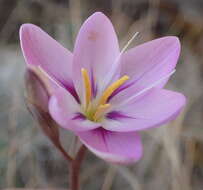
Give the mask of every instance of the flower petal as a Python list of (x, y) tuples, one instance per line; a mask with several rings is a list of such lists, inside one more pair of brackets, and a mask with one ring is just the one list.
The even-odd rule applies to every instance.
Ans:
[(164, 89), (155, 88), (150, 90), (146, 95), (132, 103), (128, 105), (123, 106), (119, 106), (113, 111), (118, 114), (112, 114), (112, 116), (107, 115), (107, 119), (101, 124), (106, 130), (127, 132), (130, 131), (137, 131), (142, 130), (164, 124), (165, 123), (175, 118), (179, 113), (185, 104), (186, 100), (182, 94)]
[(127, 164), (138, 161), (141, 158), (142, 154), (142, 146), (140, 137), (138, 133), (134, 132), (125, 133), (113, 132), (105, 130), (101, 128), (100, 128), (98, 129), (97, 129), (85, 132), (81, 132), (77, 133), (77, 134), (84, 145), (88, 148), (95, 154), (99, 157), (107, 161), (114, 163), (123, 164)]
[(48, 74), (56, 79), (66, 86), (72, 83), (71, 76), (72, 78), (72, 53), (67, 50), (63, 47), (40, 28), (32, 24), (23, 24), (20, 29), (20, 35), (21, 47), (26, 61), (28, 65), (39, 66), (47, 72)]
[(85, 21), (81, 28), (77, 37), (74, 49), (73, 66), (73, 80), (78, 93), (81, 97), (84, 91), (83, 86), (81, 75), (81, 68), (88, 70), (91, 79), (93, 79), (95, 84), (94, 88), (97, 88), (98, 91), (102, 85), (101, 82), (104, 78), (111, 65), (116, 59), (119, 55), (119, 47), (117, 37), (113, 27), (109, 19), (103, 14), (99, 12), (96, 12)]
[[(130, 96), (137, 93), (147, 87), (151, 84), (163, 78), (168, 74), (173, 71), (176, 65), (179, 56), (180, 50), (180, 43), (177, 37), (169, 36), (171, 37), (165, 37), (154, 40), (143, 44), (131, 49), (122, 55), (121, 62), (122, 67), (121, 68), (121, 75), (129, 75), (130, 79), (122, 88), (126, 90), (120, 91), (117, 95), (112, 98), (112, 103), (121, 102), (126, 99)], [(168, 80), (170, 78), (168, 77), (157, 86), (163, 87)]]
[(52, 117), (61, 127), (74, 131), (84, 131), (94, 129), (101, 126), (99, 123), (95, 123), (85, 119), (80, 112), (80, 107), (79, 105), (73, 96), (67, 91), (62, 88), (59, 88), (51, 98), (49, 101), (49, 111)]

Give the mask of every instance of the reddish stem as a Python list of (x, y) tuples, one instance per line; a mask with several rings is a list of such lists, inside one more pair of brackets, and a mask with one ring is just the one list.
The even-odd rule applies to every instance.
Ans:
[(73, 158), (66, 152), (60, 143), (55, 143), (56, 148), (61, 152), (67, 161), (72, 162), (73, 162)]
[(83, 145), (82, 145), (77, 154), (75, 158), (71, 163), (70, 172), (70, 187), (71, 189), (69, 190), (78, 190), (80, 189), (79, 176), (81, 165), (85, 155), (86, 149), (87, 148)]

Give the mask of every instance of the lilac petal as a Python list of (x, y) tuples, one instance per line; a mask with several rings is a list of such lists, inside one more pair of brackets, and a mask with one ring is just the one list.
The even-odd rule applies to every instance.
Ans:
[(86, 118), (82, 113), (78, 112), (79, 113), (75, 113), (74, 118), (73, 116), (72, 120), (82, 120), (82, 121), (86, 120)]
[(138, 133), (134, 132), (123, 133), (115, 132), (108, 131), (101, 128), (97, 129), (85, 132), (78, 132), (77, 134), (82, 142), (91, 151), (99, 157), (109, 162), (121, 164), (127, 164), (138, 161), (141, 158), (142, 154), (142, 146), (140, 137)]
[(74, 49), (73, 66), (73, 79), (77, 92), (81, 96), (84, 91), (83, 88), (83, 81), (81, 77), (81, 68), (84, 68), (88, 70), (89, 74), (94, 81), (94, 83), (99, 91), (102, 86), (101, 82), (104, 78), (111, 65), (119, 54), (119, 49), (117, 37), (113, 27), (109, 19), (103, 14), (99, 12), (96, 12), (85, 21), (81, 28), (77, 37)]
[(84, 131), (94, 129), (101, 126), (99, 123), (95, 123), (85, 119), (83, 115), (79, 114), (81, 109), (80, 106), (71, 94), (65, 90), (61, 88), (56, 91), (49, 101), (49, 111), (52, 117), (61, 127), (74, 131)]
[(72, 82), (71, 77), (72, 79), (72, 53), (67, 50), (63, 47), (40, 28), (32, 24), (23, 24), (20, 29), (20, 35), (21, 47), (26, 61), (29, 67), (30, 65), (35, 66), (39, 66), (43, 69), (50, 75), (54, 78), (59, 81), (63, 84), (67, 86), (68, 86), (73, 83)]
[(36, 67), (37, 66), (33, 66), (31, 67), (30, 68), (30, 69), (37, 73), (39, 75), (48, 83), (47, 86), (52, 89), (49, 90), (50, 94), (53, 94), (55, 90), (59, 89), (57, 88), (62, 88), (68, 90), (68, 91), (75, 99), (79, 104), (80, 102), (80, 100), (72, 83), (72, 82), (68, 84), (69, 83), (63, 84), (59, 81), (58, 81), (50, 75), (42, 68), (40, 66)]
[(106, 118), (114, 120), (127, 119), (132, 119), (134, 118), (127, 115), (124, 114), (124, 113), (117, 111), (112, 111), (106, 114)]
[[(151, 85), (153, 83), (168, 75), (169, 73), (173, 71), (176, 65), (179, 56), (180, 50), (180, 43), (177, 37), (163, 37), (165, 38), (160, 38), (143, 44), (131, 49), (122, 55), (121, 62), (122, 67), (121, 68), (121, 75), (128, 75), (131, 79), (121, 87), (121, 89), (116, 90), (120, 93), (115, 93), (115, 97), (111, 97), (111, 103), (115, 103), (120, 102), (128, 98), (132, 95), (135, 94)], [(169, 77), (164, 80), (157, 86), (163, 87), (167, 81), (168, 81)]]
[(151, 91), (138, 100), (128, 105), (126, 105), (115, 107), (115, 111), (119, 112), (120, 115), (124, 115), (126, 117), (119, 117), (109, 118), (102, 122), (102, 126), (107, 130), (123, 132), (143, 130), (149, 128), (158, 126), (168, 122), (174, 119), (178, 115), (185, 104), (186, 100), (182, 94), (164, 89), (155, 88), (150, 90)]

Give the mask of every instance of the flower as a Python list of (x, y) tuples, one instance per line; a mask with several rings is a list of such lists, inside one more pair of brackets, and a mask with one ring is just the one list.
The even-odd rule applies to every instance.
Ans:
[(117, 37), (113, 27), (109, 19), (102, 13), (96, 12), (85, 21), (80, 30), (72, 53), (66, 49), (35, 25), (29, 24), (22, 25), (20, 31), (20, 37), (22, 50), (29, 69), (40, 70), (47, 78), (52, 88), (51, 97), (49, 100), (49, 111), (53, 119), (63, 128), (73, 131), (80, 139), (82, 143), (98, 156), (105, 160), (116, 163), (129, 163), (134, 162), (140, 159), (142, 155), (142, 146), (139, 131), (154, 127), (159, 126), (175, 118), (179, 113), (185, 104), (185, 97), (179, 93), (164, 89), (163, 88), (170, 76), (174, 71), (180, 52), (180, 44), (178, 38), (170, 36), (157, 39), (143, 44), (124, 52), (120, 52)]

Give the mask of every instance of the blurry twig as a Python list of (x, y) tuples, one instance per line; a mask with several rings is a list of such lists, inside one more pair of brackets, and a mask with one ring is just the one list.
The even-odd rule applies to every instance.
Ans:
[(102, 190), (110, 190), (112, 186), (114, 178), (116, 174), (116, 168), (111, 165), (110, 165), (107, 171), (107, 173), (105, 177), (103, 185), (101, 189)]
[(16, 93), (15, 92), (13, 96), (11, 108), (9, 116), (9, 127), (8, 125), (9, 134), (8, 132), (9, 136), (8, 137), (10, 141), (8, 149), (8, 158), (7, 173), (6, 177), (7, 185), (8, 187), (12, 187), (15, 186), (16, 167), (16, 161), (17, 143), (17, 139), (15, 138), (16, 132), (16, 125), (17, 127), (16, 118), (17, 117), (16, 114), (18, 113), (17, 111), (19, 103), (17, 102), (19, 101), (18, 97)]
[(84, 172), (82, 174), (81, 179), (81, 183), (83, 184), (87, 182), (88, 182), (89, 178), (90, 180), (92, 176), (96, 175), (96, 173), (101, 173), (99, 172), (103, 171), (104, 166), (101, 164), (95, 163), (97, 164), (91, 165), (91, 167), (86, 168)]
[(147, 22), (146, 26), (148, 29), (146, 30), (153, 30), (157, 22), (158, 18), (159, 9), (158, 9), (160, 2), (160, 0), (149, 0), (149, 6)]
[(14, 24), (10, 24), (18, 17), (16, 17), (18, 10), (19, 12), (19, 7), (21, 7), (23, 3), (23, 1), (15, 1), (17, 2), (15, 6), (11, 12), (5, 23), (3, 28), (2, 29), (0, 33), (1, 41), (1, 43), (5, 42), (9, 39), (7, 39), (14, 30), (15, 26), (16, 27)]
[(81, 19), (81, 4), (80, 0), (69, 0), (69, 5), (71, 8), (69, 9), (70, 13), (71, 22), (72, 26), (72, 35), (73, 39), (72, 39), (74, 42), (75, 36), (79, 30), (80, 27), (82, 22)]
[(122, 177), (126, 179), (126, 180), (129, 184), (131, 186), (132, 190), (142, 190), (141, 186), (134, 175), (128, 168), (121, 166), (113, 166), (116, 167), (118, 172), (120, 173)]
[(178, 118), (176, 121), (172, 122), (173, 126), (173, 128), (170, 127), (166, 127), (162, 129), (163, 135), (160, 135), (164, 138), (162, 138), (164, 147), (167, 154), (169, 158), (171, 164), (172, 174), (173, 179), (172, 182), (172, 189), (176, 190), (177, 189), (181, 189), (190, 190), (190, 183), (188, 179), (189, 177), (185, 169), (184, 165), (181, 160), (180, 143), (182, 127), (183, 127), (182, 124), (183, 121), (185, 116), (185, 112), (183, 112)]

